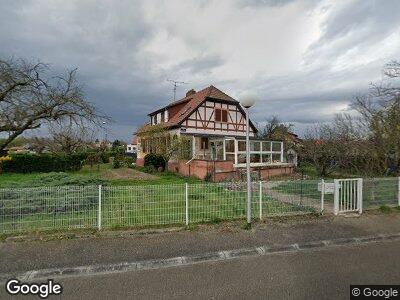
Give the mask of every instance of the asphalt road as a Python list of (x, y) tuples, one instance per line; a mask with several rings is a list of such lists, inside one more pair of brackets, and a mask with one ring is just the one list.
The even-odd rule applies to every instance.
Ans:
[[(239, 258), (227, 261), (201, 263), (192, 265), (122, 273), (57, 279), (63, 286), (64, 290), (61, 298), (74, 299), (203, 299), (349, 299), (349, 284), (400, 284), (400, 241), (393, 241), (358, 245), (350, 245), (291, 253)], [(3, 289), (0, 293), (0, 299), (8, 298)]]

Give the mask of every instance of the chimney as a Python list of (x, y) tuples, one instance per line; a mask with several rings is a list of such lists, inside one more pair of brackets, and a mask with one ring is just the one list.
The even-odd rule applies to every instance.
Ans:
[(196, 93), (197, 92), (193, 89), (190, 89), (190, 90), (186, 92), (186, 97), (190, 96)]

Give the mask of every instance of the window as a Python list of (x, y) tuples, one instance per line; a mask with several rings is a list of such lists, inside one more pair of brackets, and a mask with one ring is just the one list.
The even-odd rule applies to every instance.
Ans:
[(221, 111), (222, 113), (222, 122), (228, 122), (228, 119), (227, 112), (228, 114), (227, 110), (223, 110)]
[(221, 109), (215, 109), (215, 121), (220, 122), (221, 120)]
[(207, 150), (208, 148), (208, 138), (206, 137), (201, 137), (201, 142), (200, 149), (203, 150)]
[(225, 151), (227, 152), (234, 153), (235, 151), (235, 149), (234, 140), (225, 140)]
[(238, 151), (246, 151), (246, 142), (244, 141), (238, 141)]
[[(281, 142), (260, 141), (254, 140), (250, 140), (250, 163), (261, 163), (266, 164), (277, 163), (281, 163), (282, 161), (281, 157), (283, 149)], [(246, 162), (246, 142), (242, 140), (239, 140), (238, 143), (237, 159), (237, 163), (242, 164)]]
[(262, 150), (265, 151), (271, 151), (271, 142), (262, 142)]
[(260, 142), (256, 141), (251, 141), (250, 144), (250, 151), (260, 151)]
[(272, 151), (281, 151), (281, 142), (273, 142), (272, 145)]
[(273, 163), (277, 163), (281, 162), (281, 154), (277, 153), (273, 153), (272, 156), (272, 161)]
[(228, 122), (228, 111), (224, 109), (217, 109), (216, 107), (215, 112), (215, 121), (218, 122)]
[(161, 122), (164, 122), (165, 120), (165, 114), (163, 110), (161, 113)]
[(250, 154), (250, 162), (253, 163), (258, 163), (262, 162), (260, 160), (260, 154), (252, 154), (254, 153)]

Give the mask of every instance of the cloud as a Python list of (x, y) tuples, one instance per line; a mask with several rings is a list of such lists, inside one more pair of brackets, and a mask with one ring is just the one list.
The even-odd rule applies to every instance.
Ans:
[(244, 1), (213, 0), (189, 1), (116, 1), (24, 1), (0, 2), (2, 14), (0, 21), (0, 55), (38, 59), (50, 63), (56, 72), (77, 67), (88, 98), (116, 121), (109, 130), (112, 137), (127, 140), (138, 125), (147, 120), (147, 113), (162, 105), (166, 105), (173, 97), (172, 86), (166, 79), (182, 80), (191, 84), (178, 87), (178, 96), (183, 96), (187, 89), (193, 88), (197, 90), (212, 84), (236, 97), (247, 91), (257, 92), (262, 99), (254, 112), (255, 121), (261, 122), (272, 115), (278, 115), (285, 121), (295, 123), (299, 130), (314, 122), (329, 122), (334, 114), (348, 108), (353, 94), (364, 91), (370, 82), (380, 80), (382, 65), (391, 59), (400, 58), (400, 20), (397, 13), (400, 9), (400, 2), (395, 0), (303, 1), (288, 0)]

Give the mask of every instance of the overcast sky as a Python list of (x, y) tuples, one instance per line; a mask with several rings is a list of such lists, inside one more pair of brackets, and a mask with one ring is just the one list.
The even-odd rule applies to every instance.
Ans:
[(189, 88), (199, 90), (212, 84), (234, 97), (249, 93), (258, 94), (262, 100), (253, 108), (253, 121), (262, 122), (272, 115), (276, 115), (284, 121), (294, 123), (299, 134), (311, 123), (330, 121), (335, 113), (348, 110), (352, 95), (367, 90), (369, 82), (381, 80), (381, 66), (393, 59), (400, 59), (400, 0), (363, 0), (291, 1), (268, 0), (164, 1), (93, 1), (81, 0), (43, 1), (0, 1), (0, 55), (37, 59), (49, 63), (57, 71), (77, 67), (88, 98), (116, 121), (110, 128), (111, 137), (129, 141), (137, 126), (147, 120), (147, 113), (170, 102), (173, 97), (172, 85), (166, 79), (175, 79), (190, 83), (178, 88), (177, 96), (182, 97)]

